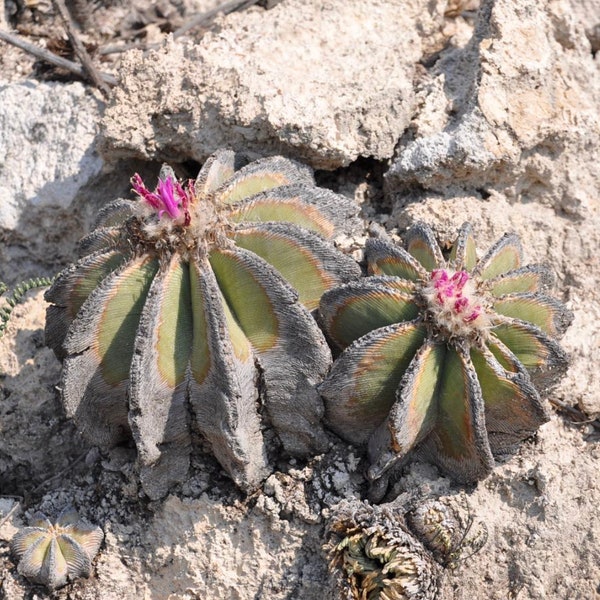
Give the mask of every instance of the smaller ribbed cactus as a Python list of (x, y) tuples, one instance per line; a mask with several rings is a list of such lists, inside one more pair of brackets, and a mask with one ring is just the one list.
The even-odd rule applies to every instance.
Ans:
[(32, 581), (45, 585), (52, 590), (63, 586), (69, 581), (82, 577), (90, 577), (92, 562), (99, 549), (104, 537), (103, 530), (82, 520), (71, 507), (63, 510), (54, 524), (42, 513), (35, 513), (30, 526), (17, 531), (11, 542), (11, 550), (18, 562), (18, 572)]
[(331, 353), (311, 314), (324, 291), (360, 275), (359, 266), (327, 240), (354, 219), (358, 208), (346, 198), (315, 186), (310, 169), (280, 156), (258, 160), (240, 168), (240, 157), (223, 149), (207, 160), (196, 181), (180, 183), (168, 166), (162, 169), (156, 190), (150, 191), (137, 174), (132, 181), (138, 200), (117, 200), (102, 209), (97, 228), (81, 242), (83, 259), (61, 273), (45, 297), (52, 304), (47, 311), (46, 341), (63, 361), (62, 395), (67, 414), (75, 419), (87, 440), (107, 448), (132, 435), (137, 447), (144, 489), (152, 497), (159, 497), (187, 474), (194, 430), (209, 442), (215, 456), (238, 485), (253, 490), (269, 472), (262, 430), (260, 403), (264, 402), (269, 420), (289, 454), (304, 456), (327, 449), (327, 439), (321, 425), (323, 404), (315, 388), (330, 367)]
[(444, 256), (429, 227), (419, 223), (406, 234), (406, 249), (382, 239), (368, 239), (365, 254), (370, 276), (324, 293), (319, 310), (329, 337), (344, 350), (320, 388), (326, 404), (326, 423), (342, 437), (355, 444), (368, 444), (370, 480), (377, 480), (393, 466), (400, 466), (413, 450), (437, 464), (443, 472), (462, 482), (472, 482), (487, 476), (494, 464), (493, 456), (512, 452), (519, 442), (534, 433), (550, 416), (535, 387), (543, 392), (565, 372), (568, 358), (553, 338), (560, 336), (573, 318), (569, 310), (545, 293), (552, 279), (547, 268), (539, 265), (522, 266), (522, 251), (517, 235), (506, 235), (478, 260), (470, 225), (465, 224), (448, 252)]

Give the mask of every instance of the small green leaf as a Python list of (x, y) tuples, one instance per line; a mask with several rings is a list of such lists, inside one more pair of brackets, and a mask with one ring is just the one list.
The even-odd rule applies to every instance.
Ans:
[(97, 215), (94, 229), (103, 228), (119, 227), (130, 217), (135, 214), (138, 205), (137, 201), (119, 199), (105, 205), (105, 206), (101, 208)]
[(97, 307), (101, 314), (97, 335), (97, 345), (96, 350), (104, 380), (108, 383), (114, 385), (128, 379), (135, 337), (142, 311), (150, 285), (158, 269), (158, 261), (147, 256), (131, 262), (116, 277), (111, 286), (111, 291), (103, 305)]
[(183, 382), (189, 359), (190, 349), (192, 345), (192, 320), (189, 269), (189, 264), (173, 259), (166, 274), (163, 288), (160, 293), (148, 299), (152, 302), (156, 302), (160, 308), (157, 314), (158, 321), (157, 326), (155, 344), (157, 355), (156, 367), (166, 385), (173, 388)]
[(189, 268), (188, 263), (182, 262), (178, 255), (174, 255), (169, 263), (163, 267), (155, 277), (149, 290), (139, 324), (130, 371), (129, 400), (129, 417), (141, 467), (141, 478), (144, 489), (151, 498), (159, 498), (165, 495), (171, 485), (184, 479), (188, 470), (191, 443), (187, 403), (187, 374), (193, 331)]
[(210, 256), (210, 263), (224, 297), (235, 318), (250, 341), (255, 348), (262, 351), (272, 348), (276, 345), (279, 333), (279, 322), (263, 283), (259, 281), (256, 275), (240, 257), (238, 253), (224, 249), (219, 251), (213, 251)]
[(572, 319), (572, 315), (566, 309), (563, 304), (548, 296), (527, 293), (504, 296), (494, 301), (493, 309), (500, 314), (533, 324), (550, 336), (556, 336), (562, 334)]
[(194, 328), (194, 339), (191, 358), (191, 376), (189, 384), (189, 399), (197, 429), (209, 443), (214, 454), (231, 478), (244, 490), (254, 490), (269, 473), (257, 409), (258, 399), (258, 374), (253, 353), (241, 352), (239, 344), (243, 338), (231, 314), (227, 315), (227, 306), (210, 265), (203, 262), (190, 265)]
[(210, 261), (220, 286), (233, 314), (251, 343), (262, 368), (266, 392), (266, 406), (272, 423), (286, 449), (292, 454), (305, 456), (324, 451), (328, 443), (320, 423), (323, 410), (322, 402), (315, 388), (331, 364), (331, 355), (324, 338), (312, 316), (297, 300), (297, 294), (272, 266), (252, 252), (239, 248), (233, 250), (222, 250), (211, 255)]
[(558, 344), (537, 327), (525, 322), (505, 317), (506, 322), (494, 327), (491, 331), (489, 347), (493, 351), (493, 338), (498, 339), (505, 344), (529, 372), (538, 390), (544, 390), (550, 386), (563, 375), (568, 366), (567, 356)]
[(440, 371), (443, 366), (445, 351), (444, 345), (427, 340), (419, 349), (404, 373), (395, 393), (396, 401), (391, 407), (388, 417), (374, 432), (369, 441), (369, 457), (371, 465), (367, 474), (371, 480), (379, 479), (385, 471), (402, 459), (420, 442), (426, 437), (435, 425), (438, 409), (437, 399), (436, 395)]
[(67, 314), (70, 319), (74, 318), (87, 298), (109, 274), (115, 271), (123, 264), (125, 257), (121, 252), (114, 250), (92, 254), (81, 259), (76, 263), (61, 272), (56, 279), (50, 289), (46, 290), (45, 297), (46, 301), (67, 309)]
[(489, 350), (472, 348), (470, 354), (481, 387), (485, 408), (485, 423), (492, 452), (501, 454), (513, 451), (517, 444), (534, 433), (539, 427), (549, 419), (548, 411), (542, 403), (526, 372), (522, 368), (517, 374), (506, 371)]
[(449, 263), (455, 271), (464, 270), (471, 272), (477, 263), (477, 255), (475, 241), (472, 233), (472, 229), (469, 223), (464, 223), (460, 229), (456, 240), (451, 249), (449, 257)]
[(279, 156), (275, 156), (252, 162), (238, 171), (223, 185), (215, 193), (218, 204), (233, 204), (270, 189), (294, 183), (304, 183), (308, 185), (314, 185), (314, 180), (309, 169), (303, 165)]
[(436, 423), (422, 446), (422, 451), (441, 468), (455, 479), (462, 482), (473, 482), (486, 476), (493, 469), (494, 462), (489, 445), (485, 428), (484, 407), (481, 391), (473, 365), (465, 350), (448, 346), (437, 392), (438, 412)]
[(330, 427), (343, 438), (354, 443), (365, 443), (375, 428), (385, 420), (395, 400), (396, 389), (415, 354), (425, 340), (426, 332), (424, 325), (414, 322), (395, 324), (375, 330), (359, 339), (346, 349), (336, 361), (328, 377), (320, 386), (320, 391), (325, 400), (326, 420)]
[(332, 236), (335, 230), (334, 222), (321, 208), (318, 201), (329, 190), (322, 190), (318, 188), (310, 188), (304, 185), (289, 185), (275, 188), (266, 192), (252, 196), (250, 200), (234, 206), (228, 216), (234, 223), (265, 222), (283, 222), (295, 224), (328, 238)]
[(190, 266), (190, 282), (193, 320), (193, 343), (192, 343), (190, 364), (193, 376), (195, 380), (198, 384), (202, 384), (205, 380), (209, 372), (211, 365), (211, 360), (208, 336), (208, 317), (206, 313), (208, 307), (207, 303), (206, 292), (200, 278), (201, 276), (197, 266), (194, 264)]
[(237, 245), (256, 254), (274, 267), (298, 292), (300, 301), (310, 310), (316, 308), (323, 293), (336, 285), (360, 275), (360, 270), (357, 264), (315, 235), (293, 226), (274, 223), (267, 223), (240, 228), (235, 234), (234, 239)]
[(550, 271), (541, 265), (529, 265), (503, 274), (487, 281), (487, 288), (494, 296), (499, 297), (507, 294), (528, 293), (537, 293), (542, 292), (550, 287), (552, 282), (552, 275)]
[(120, 228), (116, 227), (103, 227), (94, 230), (89, 234), (81, 239), (78, 244), (80, 257), (102, 251), (104, 252), (117, 248), (121, 245), (122, 237), (122, 232)]
[(201, 197), (213, 192), (224, 184), (233, 177), (236, 167), (236, 157), (233, 151), (224, 149), (220, 149), (208, 158), (203, 165), (201, 170), (195, 182), (195, 191), (197, 195)]
[(59, 551), (57, 554), (63, 558), (67, 570), (69, 574), (81, 577), (85, 577), (89, 576), (91, 568), (91, 562), (89, 557), (83, 548), (71, 536), (59, 535), (56, 539)]

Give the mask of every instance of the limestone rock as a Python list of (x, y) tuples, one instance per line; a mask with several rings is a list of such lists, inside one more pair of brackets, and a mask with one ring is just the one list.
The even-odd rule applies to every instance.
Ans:
[(413, 137), (402, 142), (396, 161), (388, 173), (387, 182), (389, 190), (412, 184), (443, 192), (460, 189), (478, 190), (485, 195), (492, 189), (504, 192), (511, 198), (526, 201), (534, 199), (548, 203), (581, 219), (600, 185), (600, 164), (592, 157), (600, 142), (600, 87), (599, 66), (592, 53), (593, 29), (600, 19), (600, 3), (591, 3), (587, 12), (576, 3), (559, 0), (541, 3), (534, 0), (487, 0), (482, 3), (473, 37), (463, 48), (447, 48), (423, 82), (420, 94), (428, 101), (413, 123)]
[(90, 189), (101, 173), (103, 162), (96, 150), (100, 103), (82, 83), (39, 83), (28, 80), (19, 83), (0, 84), (0, 200), (0, 234), (5, 243), (0, 245), (0, 280), (13, 284), (28, 278), (55, 274), (57, 258), (62, 263), (66, 256), (72, 257), (76, 242), (83, 232), (78, 206), (88, 201)]
[(220, 29), (206, 34), (198, 45), (169, 44), (145, 57), (133, 50), (125, 57), (120, 84), (104, 118), (104, 154), (112, 159), (125, 156), (175, 161), (190, 158), (201, 162), (218, 147), (227, 146), (267, 154), (280, 153), (309, 162), (313, 167), (331, 169), (347, 165), (361, 155), (381, 159), (391, 158), (395, 144), (413, 116), (415, 101), (412, 82), (416, 64), (425, 50), (439, 38), (445, 3), (440, 0), (369, 0), (362, 2), (303, 0), (287, 0), (267, 11), (258, 9), (222, 18)]
[(0, 202), (0, 227), (11, 230), (17, 228), (24, 211), (45, 207), (68, 208), (81, 187), (101, 171), (102, 161), (95, 149), (99, 110), (98, 102), (86, 90), (82, 84), (35, 83), (27, 82), (0, 86)]

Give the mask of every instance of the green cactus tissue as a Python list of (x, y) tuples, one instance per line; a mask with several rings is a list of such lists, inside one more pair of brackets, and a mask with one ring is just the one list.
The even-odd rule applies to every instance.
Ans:
[(325, 402), (327, 423), (338, 435), (355, 444), (367, 444), (370, 464), (368, 477), (375, 482), (393, 466), (400, 466), (413, 451), (436, 464), (444, 472), (460, 482), (472, 482), (487, 476), (494, 464), (494, 456), (512, 452), (520, 441), (534, 433), (550, 416), (540, 396), (566, 371), (567, 357), (556, 341), (573, 317), (561, 303), (545, 294), (553, 278), (546, 267), (539, 265), (522, 266), (522, 250), (518, 236), (507, 233), (479, 261), (470, 226), (464, 223), (451, 249), (444, 255), (430, 228), (418, 223), (405, 236), (406, 249), (380, 238), (368, 239), (365, 251), (370, 277), (332, 289), (321, 298), (320, 311), (328, 335), (343, 351), (320, 388)]
[(180, 183), (168, 166), (162, 169), (156, 189), (150, 192), (137, 174), (131, 181), (138, 200), (116, 200), (101, 211), (96, 229), (81, 242), (83, 258), (61, 273), (47, 294), (46, 341), (63, 361), (62, 396), (67, 415), (73, 417), (87, 440), (107, 448), (133, 435), (139, 456), (142, 484), (149, 497), (162, 497), (173, 483), (184, 480), (188, 469), (193, 427), (206, 439), (217, 459), (235, 482), (244, 489), (254, 489), (268, 473), (260, 405), (264, 401), (269, 422), (290, 454), (302, 456), (323, 451), (328, 444), (320, 423), (324, 406), (315, 388), (331, 365), (330, 351), (310, 312), (317, 307), (322, 292), (361, 275), (356, 263), (336, 249), (329, 239), (358, 212), (350, 200), (315, 186), (310, 169), (280, 156), (261, 159), (240, 167), (240, 156), (222, 149), (206, 161), (196, 181)]

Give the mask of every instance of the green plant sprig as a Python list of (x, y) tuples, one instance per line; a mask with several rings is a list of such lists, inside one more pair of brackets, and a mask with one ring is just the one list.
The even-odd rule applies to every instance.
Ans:
[[(30, 290), (50, 286), (55, 278), (40, 277), (30, 279), (20, 283), (13, 289), (11, 294), (5, 298), (5, 306), (0, 307), (0, 338), (2, 337), (6, 329), (12, 313), (17, 304), (23, 301), (24, 297)], [(0, 281), (0, 297), (8, 290), (8, 286), (4, 283)]]

